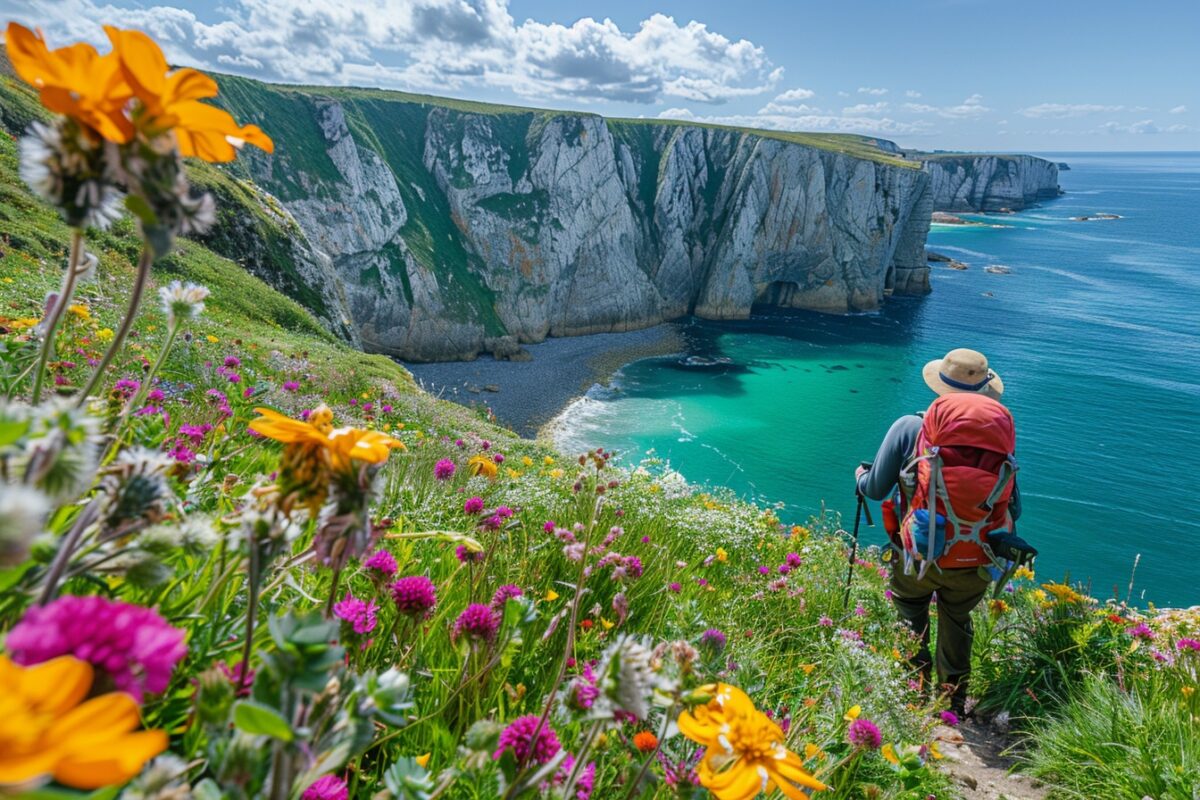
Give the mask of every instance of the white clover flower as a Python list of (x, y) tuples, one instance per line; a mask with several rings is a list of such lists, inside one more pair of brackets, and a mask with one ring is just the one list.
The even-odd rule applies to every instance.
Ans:
[(10, 566), (22, 562), (28, 555), (30, 543), (42, 529), (45, 516), (50, 506), (49, 499), (40, 491), (24, 486), (0, 484), (0, 566)]
[(656, 676), (651, 664), (654, 653), (635, 637), (623, 636), (608, 648), (602, 658), (601, 678), (604, 696), (607, 704), (614, 711), (624, 711), (642, 720), (647, 719), (656, 685)]
[(204, 300), (209, 296), (210, 292), (207, 288), (190, 282), (186, 283), (176, 280), (158, 290), (161, 299), (164, 312), (167, 317), (169, 325), (173, 326), (186, 319), (192, 319), (198, 316), (205, 308)]

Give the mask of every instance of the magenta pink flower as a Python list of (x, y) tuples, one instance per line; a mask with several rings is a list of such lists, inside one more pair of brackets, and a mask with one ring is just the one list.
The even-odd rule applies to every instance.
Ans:
[(331, 775), (327, 775), (320, 778), (305, 789), (300, 800), (348, 800), (348, 788), (346, 783), (338, 777)]
[(801, 566), (803, 561), (800, 555), (794, 552), (790, 552), (785, 556), (785, 561), (788, 566), (794, 568)]
[(499, 610), (504, 607), (508, 599), (523, 596), (523, 591), (520, 586), (513, 584), (506, 584), (499, 587), (495, 592), (491, 601), (493, 608)]
[(389, 577), (395, 574), (398, 569), (398, 565), (394, 556), (387, 550), (380, 549), (371, 555), (364, 563), (364, 567), (378, 572), (385, 576)]
[(428, 577), (419, 575), (400, 578), (390, 586), (390, 591), (394, 602), (399, 612), (412, 617), (426, 616), (436, 606), (436, 592), (434, 584)]
[(482, 562), (487, 555), (482, 551), (476, 551), (468, 548), (464, 545), (458, 545), (455, 550), (455, 555), (458, 561), (465, 564)]
[(940, 712), (939, 717), (943, 724), (952, 727), (959, 725), (959, 717), (952, 711), (947, 710)]
[(864, 718), (860, 718), (852, 721), (849, 726), (847, 734), (847, 741), (856, 748), (872, 750), (879, 749), (882, 743), (882, 736), (878, 727), (872, 722)]
[[(539, 726), (541, 719), (536, 713), (518, 718), (508, 725), (500, 735), (497, 749), (492, 756), (497, 761), (506, 750), (511, 749), (518, 762), (522, 763), (528, 760), (538, 764), (547, 764), (561, 749), (561, 745), (556, 734), (548, 722)], [(536, 740), (533, 738), (536, 730)]]
[(1180, 638), (1176, 643), (1176, 649), (1180, 651), (1188, 650), (1196, 652), (1200, 652), (1200, 640), (1189, 638)]
[(460, 614), (453, 627), (451, 634), (451, 640), (457, 641), (464, 636), (473, 643), (483, 642), (488, 643), (494, 640), (500, 624), (500, 618), (490, 606), (476, 603), (470, 605)]
[(1155, 638), (1155, 633), (1146, 623), (1140, 622), (1135, 626), (1131, 627), (1126, 630), (1127, 634), (1136, 639), (1151, 640)]
[(549, 534), (553, 534), (557, 526), (553, 520), (548, 520), (544, 523), (543, 528), (544, 532)]
[(456, 466), (452, 460), (448, 459), (441, 459), (436, 464), (434, 468), (434, 474), (436, 479), (440, 481), (448, 480), (455, 474)]
[(474, 496), (465, 501), (463, 508), (465, 513), (472, 515), (482, 512), (484, 505), (482, 498)]
[(348, 592), (345, 598), (333, 606), (334, 613), (338, 618), (351, 624), (352, 628), (356, 634), (363, 634), (370, 633), (376, 626), (376, 617), (377, 607), (373, 600), (362, 601)]
[(291, 392), (297, 392), (300, 388), (299, 382), (293, 380), (290, 380), (283, 382), (282, 387), (284, 391)]
[(585, 664), (581, 675), (575, 678), (570, 685), (567, 697), (567, 704), (580, 711), (591, 709), (600, 692), (598, 684), (598, 679), (591, 664)]
[(168, 687), (174, 667), (187, 653), (183, 631), (170, 625), (153, 609), (94, 596), (84, 597), (64, 596), (45, 606), (30, 608), (22, 619), (8, 634), (4, 644), (14, 662), (26, 666), (40, 663), (62, 655), (71, 655), (88, 662), (109, 675), (117, 689), (128, 693), (140, 702), (146, 693), (160, 693)]
[(241, 366), (241, 360), (236, 356), (230, 355), (225, 357), (223, 363), (226, 368), (235, 369)]
[[(590, 800), (594, 788), (596, 767), (595, 762), (589, 762), (578, 775), (574, 786), (575, 792), (575, 800)], [(564, 784), (569, 778), (574, 769), (576, 761), (572, 754), (566, 755), (555, 776), (553, 783), (556, 787)]]
[(715, 653), (719, 653), (723, 651), (727, 643), (727, 637), (720, 629), (711, 628), (702, 633), (699, 641), (701, 646)]
[(680, 583), (676, 582), (671, 582), (668, 586), (669, 591), (673, 593), (677, 593), (681, 592), (682, 587)]

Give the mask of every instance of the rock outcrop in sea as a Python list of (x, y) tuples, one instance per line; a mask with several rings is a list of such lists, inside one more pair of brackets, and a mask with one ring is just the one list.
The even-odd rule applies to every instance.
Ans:
[(914, 154), (913, 158), (924, 158), (924, 169), (931, 175), (934, 210), (949, 212), (982, 211), (996, 212), (1022, 209), (1062, 194), (1058, 182), (1059, 164), (1029, 155), (940, 154)]

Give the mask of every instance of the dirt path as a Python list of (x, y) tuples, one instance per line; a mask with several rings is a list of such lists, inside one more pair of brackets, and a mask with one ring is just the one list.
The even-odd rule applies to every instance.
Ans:
[(954, 728), (939, 725), (934, 734), (940, 742), (939, 748), (945, 758), (941, 763), (942, 769), (953, 778), (963, 800), (1046, 800), (1046, 791), (1032, 779), (1009, 771), (1015, 760), (1003, 752), (1012, 743), (1006, 734), (984, 722), (969, 720)]

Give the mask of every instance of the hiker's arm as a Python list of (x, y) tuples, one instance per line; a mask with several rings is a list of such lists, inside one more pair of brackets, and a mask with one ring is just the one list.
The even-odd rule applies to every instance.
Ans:
[(899, 419), (892, 425), (881, 444), (870, 469), (859, 475), (857, 484), (858, 490), (869, 499), (879, 501), (887, 498), (898, 482), (900, 470), (910, 455), (922, 423), (921, 418), (915, 415), (908, 415)]

